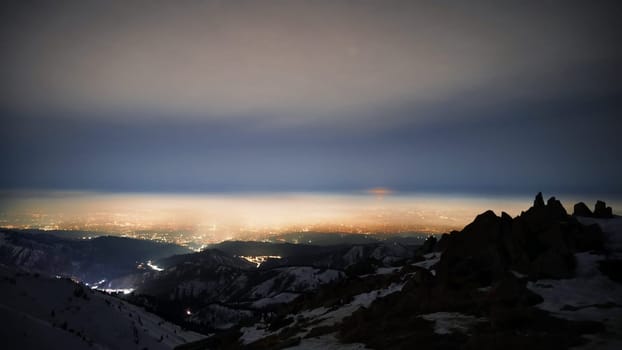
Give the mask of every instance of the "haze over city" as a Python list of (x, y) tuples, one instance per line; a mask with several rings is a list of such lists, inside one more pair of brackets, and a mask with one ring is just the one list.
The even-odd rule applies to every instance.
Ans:
[[(471, 195), (398, 194), (385, 189), (345, 194), (336, 193), (204, 194), (135, 194), (71, 192), (18, 193), (1, 202), (0, 226), (8, 228), (87, 231), (86, 237), (108, 233), (123, 236), (201, 246), (227, 240), (265, 240), (279, 234), (312, 232), (317, 233), (400, 234), (439, 234), (462, 228), (476, 215), (488, 209), (492, 209), (517, 215), (533, 200), (526, 196), (500, 196), (478, 197)], [(561, 196), (566, 203), (577, 201), (577, 195)], [(622, 207), (617, 200), (612, 202), (615, 207)]]

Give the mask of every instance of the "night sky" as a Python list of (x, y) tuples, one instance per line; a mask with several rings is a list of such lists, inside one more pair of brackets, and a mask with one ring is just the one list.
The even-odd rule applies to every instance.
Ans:
[(585, 193), (622, 193), (622, 49), (622, 2), (618, 1), (489, 1), (232, 1), (135, 1), (2, 1), (0, 13), (0, 141), (0, 189), (89, 190), (124, 192), (353, 191), (377, 187), (407, 191), (499, 193), (531, 193), (535, 191)]

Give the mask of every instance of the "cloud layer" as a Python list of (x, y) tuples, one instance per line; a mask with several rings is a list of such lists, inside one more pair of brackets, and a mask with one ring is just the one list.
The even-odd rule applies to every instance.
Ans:
[[(411, 109), (436, 104), (446, 104), (484, 89), (490, 99), (520, 97), (542, 93), (541, 89), (590, 90), (596, 87), (564, 84), (567, 72), (587, 65), (598, 66), (619, 58), (615, 50), (622, 38), (614, 30), (618, 25), (613, 5), (602, 2), (576, 5), (565, 1), (533, 4), (514, 2), (493, 6), (485, 2), (462, 4), (440, 1), (239, 1), (192, 1), (181, 4), (169, 1), (109, 2), (73, 1), (11, 3), (2, 12), (3, 54), (1, 87), (4, 107), (13, 110), (50, 115), (59, 114), (106, 118), (244, 119), (256, 118), (269, 123), (292, 123), (323, 118), (345, 120), (375, 116), (397, 106)], [(424, 110), (408, 117), (423, 119), (430, 118)]]
[(622, 148), (622, 73), (620, 1), (522, 1), (492, 2), (335, 0), (331, 1), (276, 0), (254, 1), (58, 1), (4, 1), (0, 7), (0, 138), (2, 142), (0, 188), (87, 189), (114, 191), (345, 191), (384, 187), (404, 191), (503, 191), (508, 192), (561, 191), (622, 192), (622, 167), (614, 151)]

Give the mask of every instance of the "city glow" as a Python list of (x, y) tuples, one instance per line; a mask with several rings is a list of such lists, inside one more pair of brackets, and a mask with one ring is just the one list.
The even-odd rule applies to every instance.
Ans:
[[(490, 208), (499, 213), (503, 210), (513, 216), (532, 203), (532, 197), (495, 197), (481, 198), (465, 196), (453, 196), (392, 193), (387, 189), (375, 189), (355, 194), (330, 194), (304, 193), (220, 195), (216, 194), (191, 195), (154, 194), (62, 193), (48, 193), (36, 195), (14, 195), (9, 198), (0, 198), (0, 227), (89, 231), (89, 238), (98, 233), (109, 233), (123, 236), (189, 245), (199, 249), (207, 244), (228, 240), (262, 240), (273, 235), (294, 232), (330, 232), (367, 234), (398, 233), (442, 233), (461, 228), (472, 220), (474, 216)], [(571, 211), (574, 197), (560, 198), (566, 207)], [(148, 266), (155, 271), (160, 268), (150, 262)]]

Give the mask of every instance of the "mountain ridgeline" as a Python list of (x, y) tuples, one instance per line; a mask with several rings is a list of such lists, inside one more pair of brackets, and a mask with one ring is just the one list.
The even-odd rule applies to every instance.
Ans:
[(89, 283), (121, 277), (136, 272), (138, 263), (189, 252), (189, 249), (173, 244), (166, 244), (150, 241), (110, 236), (103, 236), (90, 239), (77, 239), (63, 238), (58, 235), (50, 235), (40, 232), (34, 233), (15, 230), (1, 229), (0, 234), (0, 263), (6, 265), (29, 269), (47, 275), (56, 275), (76, 278), (81, 281)]

